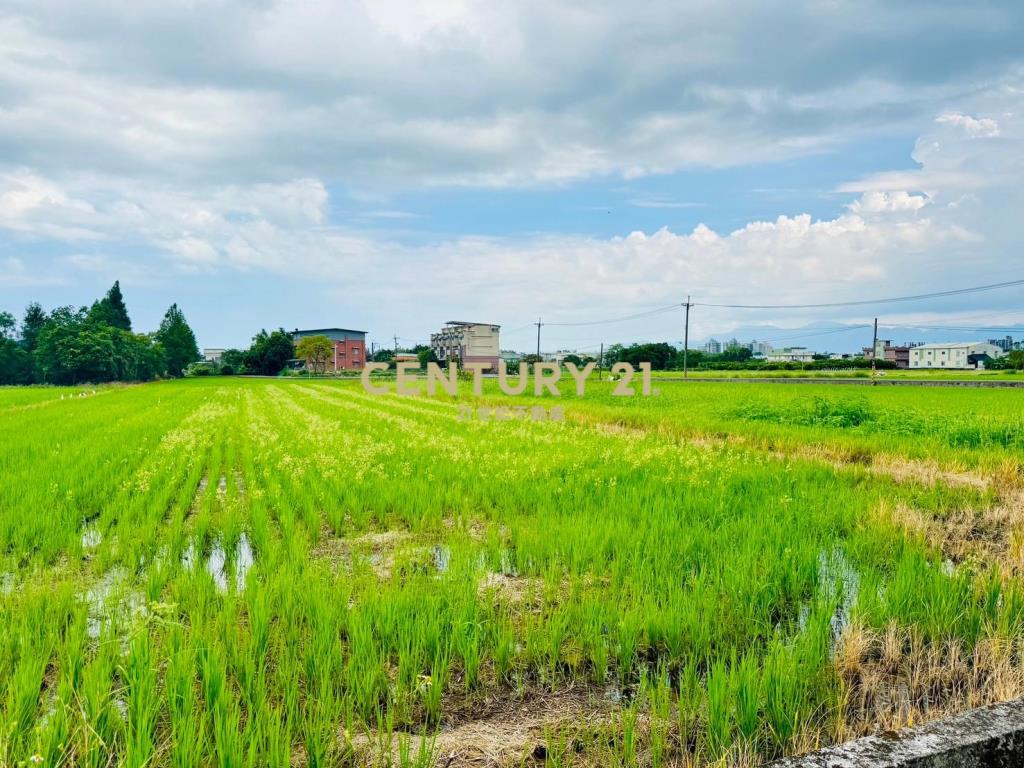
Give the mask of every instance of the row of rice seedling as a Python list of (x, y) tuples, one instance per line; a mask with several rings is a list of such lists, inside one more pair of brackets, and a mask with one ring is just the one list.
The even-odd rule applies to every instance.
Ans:
[[(577, 417), (687, 434), (728, 436), (775, 447), (819, 445), (840, 449), (851, 456), (883, 454), (932, 459), (954, 464), (992, 468), (1005, 461), (1018, 461), (1024, 442), (1024, 418), (1019, 407), (1021, 392), (1010, 389), (960, 389), (905, 387), (839, 387), (827, 385), (753, 385), (694, 381), (687, 385), (655, 381), (656, 397), (614, 397), (610, 386), (589, 385), (586, 400), (575, 400), (570, 386), (564, 385), (560, 405), (571, 405)], [(533, 398), (519, 397), (517, 403), (534, 402)]]
[[(988, 642), (1017, 643), (1024, 613), (1020, 584), (992, 564), (951, 562), (878, 512), (897, 502), (939, 517), (952, 507), (992, 504), (991, 494), (981, 489), (899, 482), (725, 441), (696, 446), (681, 437), (704, 390), (662, 387), (663, 397), (624, 402), (603, 392), (570, 404), (566, 422), (465, 422), (451, 399), (367, 395), (357, 383), (223, 380), (181, 382), (105, 391), (102, 397), (42, 400), (40, 407), (11, 411), (0, 427), (2, 567), (9, 583), (0, 596), (0, 763), (167, 765), (427, 764), (452, 749), (461, 727), (482, 719), (500, 723), (545, 696), (573, 697), (570, 717), (541, 709), (507, 751), (514, 765), (541, 747), (550, 764), (651, 764), (765, 759), (847, 736), (850, 726), (851, 679), (837, 662), (854, 632), (906, 627), (926, 649), (955, 641), (966, 654)], [(641, 427), (665, 422), (674, 429), (604, 430), (625, 420)]]

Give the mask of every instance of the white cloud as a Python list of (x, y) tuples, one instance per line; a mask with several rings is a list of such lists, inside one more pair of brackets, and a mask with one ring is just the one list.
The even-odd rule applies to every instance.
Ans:
[(865, 192), (860, 199), (850, 205), (850, 210), (856, 213), (909, 212), (919, 211), (930, 203), (927, 196), (911, 194), (905, 191), (875, 191)]
[[(789, 158), (838, 146), (847, 140), (906, 128), (938, 113), (952, 96), (1014, 79), (1023, 59), (1019, 44), (1024, 13), (1017, 2), (909, 13), (880, 0), (863, 4), (800, 2), (778, 7), (656, 0), (643, 6), (528, 0), (497, 5), (476, 0), (375, 1), (225, 0), (205, 5), (147, 0), (12, 0), (0, 16), (0, 163), (29, 165), (45, 174), (88, 173), (228, 185), (308, 178), (393, 189), (425, 184), (520, 185), (558, 183), (613, 174), (629, 178), (690, 167), (727, 166)], [(996, 119), (946, 111), (973, 135), (994, 135)], [(957, 51), (936, 61), (934, 50)]]
[(940, 115), (935, 122), (961, 127), (971, 138), (989, 138), (998, 136), (1000, 132), (998, 122), (991, 118), (977, 118), (961, 113), (950, 112)]
[[(2, 285), (124, 270), (183, 282), (205, 277), (299, 276), (349, 308), (360, 301), (369, 317), (401, 314), (419, 326), (436, 321), (456, 292), (463, 311), (504, 320), (543, 311), (571, 321), (626, 314), (695, 295), (712, 302), (763, 296), (781, 302), (906, 293), (923, 286), (970, 284), (1021, 270), (1021, 182), (1024, 175), (1021, 3), (906, 10), (888, 3), (794, 3), (778, 6), (656, 2), (631, 5), (532, 0), (498, 5), (480, 2), (329, 2), (224, 0), (204, 6), (143, 0), (11, 0), (0, 14), (0, 208)], [(816, 219), (796, 209), (773, 211), (732, 228), (637, 232), (611, 238), (572, 235), (473, 237), (460, 234), (410, 243), (338, 221), (334, 205), (373, 204), (358, 215), (373, 223), (408, 220), (400, 193), (441, 184), (512, 187), (636, 177), (691, 168), (738, 166), (803, 156), (893, 131), (922, 133), (912, 154), (919, 167), (850, 180), (838, 191), (859, 196), (837, 215)], [(690, 208), (700, 204), (653, 194), (630, 201), (639, 208)], [(38, 242), (67, 257), (6, 256)]]
[[(779, 303), (803, 303), (810, 293), (822, 301), (866, 295), (897, 295), (925, 287), (980, 283), (1019, 271), (1021, 237), (1013, 214), (1021, 203), (1019, 180), (1024, 162), (1024, 125), (1019, 118), (1004, 117), (999, 143), (972, 141), (957, 124), (938, 122), (915, 145), (919, 170), (880, 175), (848, 185), (863, 192), (839, 216), (817, 220), (806, 214), (751, 221), (731, 231), (716, 231), (702, 223), (689, 232), (637, 232), (606, 239), (577, 235), (513, 237), (452, 236), (436, 242), (404, 243), (378, 231), (365, 231), (331, 222), (331, 196), (324, 182), (308, 177), (277, 183), (184, 186), (151, 184), (115, 176), (81, 175), (60, 183), (31, 168), (4, 173), (0, 196), (14, 202), (3, 210), (0, 226), (26, 237), (68, 242), (86, 239), (127, 248), (154, 270), (228, 275), (233, 272), (301, 277), (349, 298), (357, 294), (376, 312), (399, 301), (422, 307), (421, 312), (448, 305), (455, 284), (466, 310), (513, 317), (524, 309), (556, 311), (566, 320), (588, 319), (598, 308), (623, 309), (615, 315), (669, 303), (689, 292), (711, 302), (766, 296)], [(1005, 114), (1021, 114), (1020, 97), (998, 90), (977, 106), (1000, 104)], [(382, 209), (366, 214), (380, 218), (405, 217), (401, 211)], [(62, 269), (97, 269), (87, 261), (67, 261)], [(673, 205), (671, 198), (651, 195), (647, 202)]]
[(95, 235), (82, 223), (95, 211), (90, 204), (82, 200), (72, 198), (58, 185), (26, 169), (19, 169), (8, 173), (0, 174), (0, 227), (64, 240), (87, 239)]
[[(383, 308), (400, 300), (426, 308), (447, 305), (457, 284), (461, 302), (480, 302), (475, 311), (513, 317), (527, 296), (531, 307), (557, 308), (562, 320), (588, 319), (599, 308), (630, 311), (671, 302), (688, 290), (700, 293), (703, 300), (732, 299), (764, 293), (779, 301), (803, 299), (809, 286), (823, 297), (843, 297), (851, 291), (877, 290), (889, 279), (902, 280), (925, 265), (937, 250), (962, 245), (967, 235), (958, 227), (934, 217), (921, 216), (913, 195), (864, 196), (871, 204), (859, 204), (835, 219), (817, 220), (806, 214), (752, 222), (731, 232), (716, 232), (702, 223), (686, 234), (663, 229), (607, 239), (552, 234), (527, 238), (461, 237), (426, 245), (408, 245), (356, 230), (309, 224), (321, 221), (330, 202), (323, 188), (304, 180), (246, 190), (234, 187), (214, 188), (201, 195), (139, 186), (119, 187), (116, 180), (89, 179), (74, 188), (73, 196), (105, 201), (94, 206), (89, 236), (109, 242), (134, 242), (142, 252), (162, 254), (162, 265), (150, 265), (156, 272), (203, 273), (259, 272), (306, 279), (349, 295), (354, 284), (365, 300)], [(78, 256), (64, 261), (63, 268), (108, 272), (115, 262), (99, 257)], [(63, 227), (62, 217), (53, 211), (46, 227)], [(73, 194), (47, 182), (60, 195), (71, 198)]]

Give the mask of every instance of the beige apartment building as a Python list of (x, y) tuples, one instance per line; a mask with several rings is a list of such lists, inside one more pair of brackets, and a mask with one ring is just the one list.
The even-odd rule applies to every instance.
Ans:
[(443, 329), (437, 333), (431, 334), (430, 341), (431, 348), (437, 359), (443, 362), (451, 361), (461, 364), (476, 362), (488, 363), (490, 370), (497, 370), (500, 353), (499, 332), (501, 327), (495, 324), (460, 321), (448, 321)]

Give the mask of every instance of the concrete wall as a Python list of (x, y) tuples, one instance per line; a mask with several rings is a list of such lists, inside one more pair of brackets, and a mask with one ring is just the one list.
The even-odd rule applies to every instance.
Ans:
[(948, 719), (897, 732), (868, 737), (800, 757), (784, 759), (773, 764), (773, 768), (940, 768), (1016, 768), (1024, 765), (1024, 699), (974, 710)]

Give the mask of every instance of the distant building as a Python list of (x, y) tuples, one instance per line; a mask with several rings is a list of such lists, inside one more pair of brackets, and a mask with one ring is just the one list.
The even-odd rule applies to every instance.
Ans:
[(418, 363), (420, 359), (416, 353), (404, 351), (394, 352), (392, 359), (396, 364), (400, 362), (409, 362)]
[(500, 357), (508, 364), (517, 364), (521, 361), (521, 357), (520, 353), (510, 350), (500, 350)]
[(723, 344), (715, 339), (713, 338), (707, 341), (704, 346), (704, 352), (711, 354), (721, 354), (723, 350)]
[(327, 372), (335, 372), (346, 370), (361, 370), (366, 364), (365, 331), (339, 328), (324, 328), (318, 329), (294, 330), (292, 334), (293, 341), (298, 342), (302, 337), (317, 336), (324, 336), (332, 341), (333, 349), (333, 355), (327, 362)]
[(983, 342), (966, 342), (962, 343), (930, 343), (911, 348), (909, 352), (909, 369), (961, 369), (984, 368), (987, 360), (999, 358), (1003, 355), (1003, 350), (994, 344)]
[(567, 357), (574, 356), (583, 359), (595, 359), (595, 355), (574, 350), (558, 350), (557, 352), (543, 355), (544, 361), (556, 363), (560, 365), (564, 363)]
[(203, 361), (211, 363), (220, 363), (225, 350), (221, 348), (203, 348)]
[(863, 356), (869, 360), (873, 359), (886, 361), (894, 363), (897, 368), (905, 369), (910, 367), (910, 353), (911, 345), (894, 346), (890, 340), (884, 340), (878, 339), (874, 348), (868, 347), (863, 348)]
[(884, 353), (886, 361), (893, 362), (898, 369), (908, 369), (910, 366), (910, 354), (911, 348), (908, 346), (890, 346), (885, 347)]
[(766, 362), (811, 362), (814, 358), (815, 352), (804, 347), (791, 347), (782, 349), (773, 349), (765, 355)]
[(431, 335), (430, 342), (431, 348), (438, 360), (443, 362), (452, 361), (461, 364), (473, 362), (487, 363), (491, 370), (497, 370), (500, 353), (499, 335), (500, 325), (495, 324), (459, 321), (448, 321), (442, 330)]
[(989, 339), (988, 343), (998, 347), (1005, 353), (1013, 350), (1016, 348), (1012, 336), (1008, 335), (1001, 339)]

